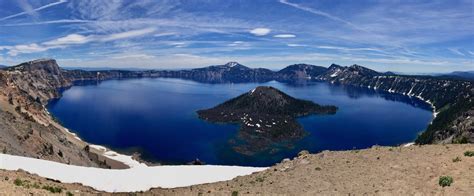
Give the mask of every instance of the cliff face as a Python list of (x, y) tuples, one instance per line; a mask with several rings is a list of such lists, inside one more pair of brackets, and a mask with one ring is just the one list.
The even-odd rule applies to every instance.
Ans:
[(469, 81), (446, 79), (428, 76), (413, 76), (387, 75), (356, 65), (345, 67), (334, 65), (329, 68), (325, 73), (316, 77), (316, 79), (327, 81), (332, 83), (356, 86), (368, 88), (417, 97), (432, 104), (437, 115), (424, 133), (415, 141), (420, 144), (433, 143), (466, 143), (464, 142), (474, 143), (474, 106), (474, 83)]
[(67, 134), (64, 127), (55, 122), (47, 112), (45, 106), (49, 100), (60, 96), (58, 89), (64, 87), (71, 86), (71, 80), (63, 75), (61, 70), (54, 60), (48, 59), (43, 59), (25, 63), (12, 67), (0, 71), (0, 149), (5, 153), (38, 158), (60, 162), (86, 166), (100, 166), (96, 161), (91, 160), (89, 153), (84, 150), (85, 143), (74, 138), (71, 134)]

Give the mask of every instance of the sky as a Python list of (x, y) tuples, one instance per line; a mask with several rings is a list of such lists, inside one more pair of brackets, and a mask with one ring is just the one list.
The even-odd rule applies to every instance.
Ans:
[(313, 1), (291, 0), (156, 0), (0, 0), (0, 64), (12, 65), (39, 58), (55, 58), (62, 67), (98, 67), (166, 69), (183, 69), (223, 64), (233, 60), (250, 67), (263, 67), (276, 70), (291, 64), (305, 63), (328, 67), (332, 63), (343, 65), (359, 64), (380, 71), (393, 71), (411, 73), (429, 73), (474, 70), (474, 0), (415, 0), (411, 1), (379, 0), (360, 0), (356, 1), (324, 0)]

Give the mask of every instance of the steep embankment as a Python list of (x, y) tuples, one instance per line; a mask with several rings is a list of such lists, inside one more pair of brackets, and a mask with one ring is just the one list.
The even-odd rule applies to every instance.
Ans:
[[(60, 96), (58, 89), (70, 86), (72, 82), (69, 78), (64, 76), (61, 70), (54, 60), (36, 60), (5, 69), (0, 71), (0, 149), (5, 153), (56, 161), (58, 162), (86, 166), (95, 166), (108, 167), (112, 164), (117, 164), (117, 162), (110, 160), (108, 164), (104, 162), (104, 158), (84, 147), (88, 145), (67, 132), (67, 130), (52, 119), (45, 107), (49, 100)], [(124, 167), (120, 163), (118, 167)]]
[(316, 79), (330, 82), (336, 84), (350, 85), (380, 90), (392, 93), (396, 93), (419, 98), (429, 103), (434, 107), (435, 117), (433, 121), (428, 127), (426, 131), (419, 136), (416, 142), (421, 144), (434, 143), (474, 143), (474, 103), (474, 86), (473, 82), (462, 80), (445, 79), (427, 76), (413, 76), (387, 75), (356, 65), (348, 67), (343, 67), (336, 65), (332, 65), (327, 72), (316, 77)]

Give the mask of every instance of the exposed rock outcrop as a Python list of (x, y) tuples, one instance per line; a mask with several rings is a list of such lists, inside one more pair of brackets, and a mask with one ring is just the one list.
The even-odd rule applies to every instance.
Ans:
[(5, 153), (17, 155), (33, 157), (65, 163), (86, 166), (97, 166), (108, 167), (106, 163), (98, 158), (94, 159), (90, 157), (91, 153), (84, 150), (85, 143), (68, 133), (66, 129), (59, 124), (50, 116), (45, 107), (49, 100), (60, 97), (59, 89), (69, 87), (72, 83), (73, 79), (64, 75), (64, 70), (60, 69), (55, 60), (49, 59), (41, 59), (24, 63), (13, 67), (9, 67), (0, 71), (0, 149)]

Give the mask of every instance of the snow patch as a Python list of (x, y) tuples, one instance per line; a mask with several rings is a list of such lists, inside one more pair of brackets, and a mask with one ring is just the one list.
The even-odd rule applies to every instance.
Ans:
[(412, 142), (410, 143), (404, 144), (403, 147), (407, 147), (411, 146), (415, 144), (416, 143)]
[(329, 76), (333, 78), (334, 77), (338, 76), (338, 75), (340, 71), (339, 69), (337, 70), (332, 74)]
[(251, 95), (255, 92), (256, 88), (252, 89), (250, 93)]
[(0, 154), (0, 169), (11, 170), (16, 170), (21, 169), (33, 174), (67, 183), (80, 183), (86, 186), (92, 187), (98, 190), (109, 192), (128, 192), (145, 191), (153, 187), (172, 188), (189, 186), (199, 184), (229, 180), (238, 176), (247, 175), (267, 169), (263, 167), (220, 166), (212, 165), (159, 166), (147, 167), (138, 167), (127, 169), (105, 169), (70, 165), (44, 160), (4, 154)]
[(106, 147), (98, 145), (89, 145), (90, 147), (100, 151), (104, 153), (101, 153), (106, 157), (123, 163), (130, 167), (130, 168), (141, 167), (147, 167), (147, 165), (143, 163), (141, 163), (134, 159), (131, 156), (120, 154), (114, 151), (110, 150), (109, 151)]

